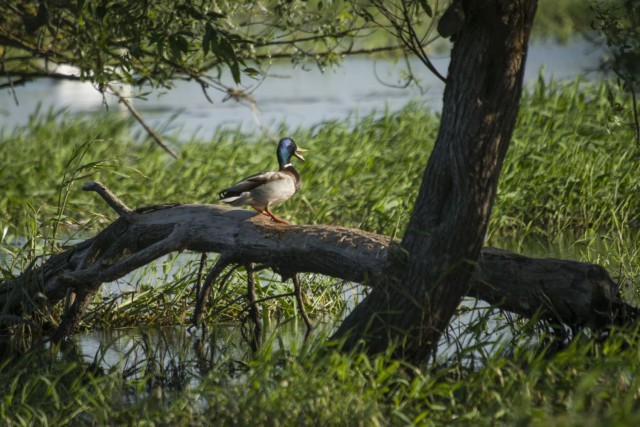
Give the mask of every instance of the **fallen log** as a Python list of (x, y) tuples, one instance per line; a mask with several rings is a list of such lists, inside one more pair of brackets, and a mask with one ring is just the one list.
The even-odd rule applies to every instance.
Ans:
[[(0, 304), (4, 315), (25, 318), (44, 304), (53, 305), (72, 294), (76, 297), (70, 302), (54, 338), (60, 339), (71, 334), (80, 320), (91, 297), (103, 283), (111, 282), (169, 253), (177, 251), (212, 252), (219, 253), (226, 264), (258, 263), (269, 267), (286, 279), (300, 272), (321, 274), (368, 285), (376, 282), (369, 279), (382, 273), (395, 246), (389, 237), (351, 228), (322, 225), (293, 225), (272, 223), (269, 218), (254, 212), (220, 205), (182, 204), (164, 205), (132, 210), (127, 207), (105, 187), (98, 183), (87, 183), (83, 190), (98, 192), (120, 217), (97, 235), (47, 259), (42, 265), (30, 267), (19, 276), (0, 284)], [(603, 328), (635, 319), (638, 311), (620, 299), (619, 288), (603, 267), (594, 264), (554, 259), (535, 259), (492, 248), (484, 248), (467, 294), (523, 316), (531, 317), (540, 309), (544, 318), (573, 327)]]
[(531, 258), (495, 248), (484, 248), (467, 296), (478, 298), (503, 309), (529, 318), (535, 315), (538, 310), (542, 309), (542, 316), (552, 322), (566, 325), (572, 328), (588, 327), (594, 330), (602, 330), (614, 325), (620, 325), (635, 320), (638, 314), (638, 309), (627, 304), (621, 298), (619, 287), (604, 268), (596, 264), (568, 260)]

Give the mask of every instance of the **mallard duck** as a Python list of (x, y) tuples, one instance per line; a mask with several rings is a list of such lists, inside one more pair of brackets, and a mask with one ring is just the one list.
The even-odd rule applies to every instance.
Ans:
[(278, 223), (289, 223), (272, 213), (270, 207), (285, 201), (294, 195), (301, 188), (301, 177), (291, 163), (291, 158), (294, 156), (303, 161), (305, 160), (297, 151), (306, 151), (297, 146), (291, 138), (283, 138), (279, 142), (276, 152), (280, 170), (262, 172), (248, 177), (223, 190), (218, 194), (222, 202), (235, 206), (249, 205), (257, 211), (270, 217)]

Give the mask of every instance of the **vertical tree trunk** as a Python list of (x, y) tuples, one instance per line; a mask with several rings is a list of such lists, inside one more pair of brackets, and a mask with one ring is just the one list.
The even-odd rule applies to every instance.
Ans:
[(516, 120), (520, 97), (529, 36), (537, 4), (537, 0), (457, 0), (445, 14), (449, 20), (447, 27), (454, 41), (444, 98), (441, 124), (436, 143), (425, 171), (417, 200), (400, 248), (390, 260), (388, 272), (383, 277), (372, 279), (384, 282), (382, 286), (375, 287), (370, 294), (345, 320), (335, 335), (346, 340), (344, 345), (348, 350), (362, 342), (370, 352), (381, 352), (393, 343), (398, 344), (398, 355), (414, 361), (424, 360), (433, 350), (467, 288), (473, 265), (479, 256), (496, 191), (500, 170)]

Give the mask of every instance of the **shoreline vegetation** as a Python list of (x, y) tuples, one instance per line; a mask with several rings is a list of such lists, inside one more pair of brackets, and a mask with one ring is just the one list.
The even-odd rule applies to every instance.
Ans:
[[(534, 256), (560, 256), (601, 264), (623, 285), (626, 297), (635, 302), (640, 294), (633, 264), (640, 217), (639, 180), (635, 172), (638, 156), (623, 93), (607, 82), (550, 82), (540, 79), (528, 87), (502, 173), (486, 244)], [(5, 278), (22, 271), (28, 264), (98, 232), (114, 219), (114, 215), (95, 194), (80, 191), (86, 181), (102, 181), (133, 208), (165, 203), (218, 203), (217, 191), (228, 181), (268, 167), (273, 161), (273, 145), (259, 134), (246, 134), (228, 129), (218, 132), (211, 141), (193, 140), (182, 145), (180, 158), (174, 161), (155, 145), (136, 141), (132, 122), (113, 113), (78, 117), (53, 112), (33, 116), (28, 125), (9, 134), (5, 132), (1, 152), (0, 180), (8, 184), (0, 201), (1, 259)], [(308, 129), (280, 129), (281, 135), (290, 135), (312, 153), (311, 159), (299, 168), (305, 186), (296, 197), (279, 207), (279, 212), (294, 223), (342, 225), (397, 237), (403, 232), (417, 189), (412, 185), (421, 176), (431, 148), (423, 145), (423, 139), (435, 141), (439, 117), (414, 103), (397, 112), (385, 111), (354, 120), (333, 121)], [(191, 307), (174, 306), (156, 296), (181, 294), (194, 283), (199, 257), (176, 256), (142, 269), (125, 289), (137, 292), (126, 304), (117, 293), (106, 292), (107, 300), (97, 304), (85, 327), (119, 327), (141, 324), (167, 325), (180, 324)], [(315, 298), (317, 314), (336, 314), (345, 307), (339, 288), (326, 286), (326, 279), (310, 276), (305, 284)], [(215, 305), (231, 301), (243, 292), (243, 280), (239, 277)], [(284, 298), (264, 303), (268, 313), (296, 311)], [(235, 320), (242, 313), (242, 304), (229, 304), (217, 320)], [(288, 291), (271, 272), (260, 279), (273, 284), (270, 296)]]
[[(210, 140), (194, 139), (180, 144), (181, 158), (172, 161), (155, 145), (140, 140), (133, 121), (111, 112), (72, 115), (59, 110), (35, 113), (26, 125), (10, 132), (0, 129), (2, 139), (0, 179), (7, 184), (0, 205), (0, 212), (5, 238), (29, 236), (33, 230), (42, 230), (44, 239), (72, 235), (79, 230), (95, 231), (110, 221), (110, 213), (95, 195), (79, 190), (85, 181), (102, 181), (125, 201), (136, 207), (172, 202), (217, 203), (217, 193), (225, 178), (239, 177), (273, 164), (273, 142), (261, 134), (222, 129)], [(640, 200), (634, 197), (640, 185), (633, 173), (639, 154), (633, 142), (632, 115), (627, 96), (612, 82), (590, 82), (578, 79), (571, 82), (545, 81), (542, 77), (528, 86), (521, 104), (521, 110), (503, 170), (489, 235), (533, 230), (543, 236), (562, 232), (637, 227), (640, 223)], [(338, 224), (390, 235), (400, 232), (406, 221), (416, 189), (411, 186), (424, 169), (431, 146), (424, 146), (423, 141), (435, 141), (440, 116), (413, 102), (397, 112), (377, 111), (364, 117), (325, 122), (310, 129), (292, 129), (280, 124), (277, 134), (292, 136), (313, 153), (313, 161), (305, 163), (300, 170), (306, 185), (300, 195), (282, 206), (289, 218), (297, 222)]]
[[(146, 339), (131, 339), (141, 355), (135, 366), (101, 366), (102, 347), (89, 363), (72, 344), (52, 353), (41, 348), (21, 353), (15, 339), (6, 345), (16, 348), (16, 355), (0, 361), (0, 421), (6, 425), (111, 425), (130, 424), (189, 425), (300, 425), (445, 424), (453, 421), (478, 424), (636, 424), (640, 419), (640, 363), (637, 357), (640, 333), (636, 325), (610, 332), (606, 340), (583, 332), (561, 346), (538, 325), (495, 313), (492, 318), (480, 316), (467, 326), (480, 342), (471, 347), (456, 341), (457, 355), (428, 370), (392, 360), (388, 354), (371, 358), (363, 355), (319, 351), (326, 337), (319, 332), (310, 343), (283, 346), (276, 333), (257, 354), (214, 348), (197, 382), (186, 381), (182, 368), (204, 362), (173, 355), (168, 358)], [(219, 131), (211, 141), (192, 140), (183, 144), (179, 160), (172, 160), (154, 144), (136, 142), (132, 122), (111, 114), (76, 117), (58, 111), (34, 115), (27, 126), (11, 132), (2, 131), (0, 182), (4, 183), (0, 207), (0, 268), (6, 278), (71, 241), (90, 235), (110, 222), (113, 215), (95, 195), (79, 190), (85, 181), (103, 181), (132, 208), (173, 201), (215, 204), (222, 184), (273, 164), (273, 145), (261, 136), (230, 130)], [(530, 238), (550, 247), (567, 243), (582, 260), (603, 264), (622, 286), (629, 301), (636, 300), (640, 289), (637, 240), (640, 217), (638, 158), (626, 96), (612, 83), (539, 81), (528, 86), (502, 175), (486, 243), (518, 251)], [(385, 111), (359, 119), (330, 122), (308, 129), (279, 129), (309, 150), (309, 161), (299, 168), (305, 186), (297, 196), (280, 207), (278, 212), (293, 222), (338, 224), (390, 235), (402, 235), (416, 191), (412, 184), (420, 177), (430, 151), (421, 141), (435, 139), (439, 121), (438, 115), (411, 104), (398, 112)], [(143, 324), (155, 326), (182, 324), (192, 307), (174, 304), (191, 291), (198, 260), (175, 258), (151, 266), (127, 280), (136, 292), (95, 301), (84, 327), (109, 328)], [(337, 316), (345, 309), (344, 288), (319, 277), (306, 277), (309, 310), (316, 318)], [(244, 305), (227, 303), (243, 293), (240, 276), (227, 287), (228, 294), (215, 295), (209, 307), (211, 326), (243, 317)], [(295, 304), (289, 297), (266, 302), (262, 307), (265, 318), (286, 321), (295, 316)], [(276, 276), (266, 272), (261, 278), (263, 297), (288, 292)], [(495, 322), (505, 323), (513, 338), (503, 343), (495, 337)]]

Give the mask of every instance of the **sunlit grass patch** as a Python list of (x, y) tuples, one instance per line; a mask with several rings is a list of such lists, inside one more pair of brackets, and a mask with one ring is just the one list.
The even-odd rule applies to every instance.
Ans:
[(631, 126), (612, 123), (610, 119), (614, 113), (610, 98), (612, 89), (604, 83), (597, 84), (578, 81), (571, 83), (546, 82), (539, 80), (524, 97), (512, 143), (503, 167), (496, 203), (490, 227), (492, 233), (522, 235), (533, 233), (548, 235), (592, 229), (605, 233), (638, 226), (640, 207), (637, 195), (640, 188), (640, 178), (636, 172), (639, 154), (634, 146)]

